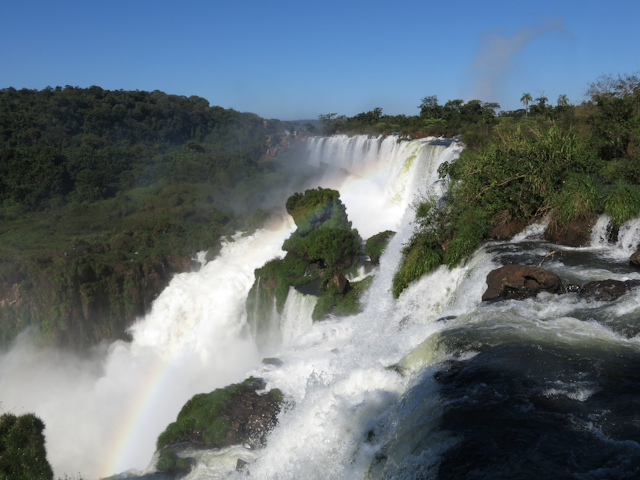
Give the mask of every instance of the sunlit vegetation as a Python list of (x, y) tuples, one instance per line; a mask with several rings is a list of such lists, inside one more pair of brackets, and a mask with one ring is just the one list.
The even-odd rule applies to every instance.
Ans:
[(589, 85), (589, 99), (577, 107), (571, 105), (561, 96), (557, 107), (551, 107), (543, 93), (536, 100), (524, 94), (521, 100), (528, 109), (525, 116), (504, 111), (483, 136), (463, 134), (463, 140), (471, 139), (458, 160), (441, 166), (440, 176), (449, 180), (446, 201), (440, 204), (433, 198), (424, 198), (416, 204), (417, 227), (413, 236), (405, 247), (403, 261), (394, 278), (393, 292), (396, 296), (413, 281), (442, 264), (452, 267), (458, 265), (471, 255), (487, 236), (492, 225), (518, 219), (530, 224), (550, 214), (553, 223), (564, 229), (570, 222), (604, 213), (609, 214), (615, 227), (640, 214), (640, 80), (634, 74), (615, 77), (605, 76)]

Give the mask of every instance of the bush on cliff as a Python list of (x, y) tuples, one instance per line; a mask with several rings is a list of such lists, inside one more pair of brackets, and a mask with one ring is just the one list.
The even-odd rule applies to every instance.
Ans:
[(369, 256), (373, 263), (378, 263), (378, 262), (390, 239), (395, 233), (395, 232), (389, 230), (377, 234), (371, 237), (366, 241), (364, 253)]
[(53, 472), (49, 463), (46, 458), (45, 439), (43, 432), (45, 427), (43, 422), (33, 414), (27, 414), (18, 416), (7, 413), (0, 415), (0, 479), (13, 480), (53, 480)]

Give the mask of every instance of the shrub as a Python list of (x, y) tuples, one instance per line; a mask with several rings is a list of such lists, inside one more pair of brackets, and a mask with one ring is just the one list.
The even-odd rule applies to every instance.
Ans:
[(570, 221), (586, 218), (596, 214), (603, 210), (602, 193), (602, 188), (598, 181), (592, 176), (584, 174), (574, 174), (569, 176), (567, 180), (563, 180), (563, 184), (556, 194), (551, 197), (550, 202), (554, 219), (561, 226), (566, 226)]
[(612, 222), (615, 226), (619, 226), (640, 214), (640, 191), (637, 186), (631, 185), (622, 181), (615, 185), (605, 194), (604, 205), (604, 212), (611, 217)]
[(53, 472), (46, 457), (45, 440), (43, 433), (45, 427), (43, 422), (33, 414), (27, 414), (19, 416), (6, 413), (0, 416), (0, 478), (15, 480), (53, 480)]
[(390, 239), (395, 233), (395, 232), (388, 230), (377, 234), (373, 236), (368, 239), (365, 245), (365, 254), (369, 256), (373, 262), (377, 262), (380, 257), (385, 249)]

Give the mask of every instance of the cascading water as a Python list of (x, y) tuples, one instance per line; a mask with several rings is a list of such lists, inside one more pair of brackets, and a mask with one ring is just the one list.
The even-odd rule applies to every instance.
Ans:
[[(397, 300), (391, 296), (391, 280), (412, 231), (413, 210), (406, 208), (417, 191), (437, 183), (437, 167), (444, 161), (454, 159), (462, 148), (454, 143), (447, 147), (420, 141), (345, 136), (309, 140), (310, 160), (324, 176), (317, 184), (339, 189), (350, 219), (364, 238), (387, 229), (396, 231), (382, 257), (364, 301), (365, 310), (357, 315), (310, 324), (311, 298), (291, 290), (279, 323), (282, 345), (273, 355), (281, 360), (260, 365), (255, 346), (244, 334), (244, 300), (253, 281), (253, 270), (278, 253), (292, 226), (260, 234), (226, 245), (221, 256), (198, 272), (177, 277), (154, 305), (153, 312), (136, 326), (132, 345), (117, 343), (102, 352), (93, 363), (79, 363), (34, 348), (25, 340), (0, 359), (0, 400), (5, 408), (25, 408), (45, 417), (49, 446), (59, 472), (113, 472), (148, 462), (156, 434), (174, 419), (185, 398), (254, 375), (266, 379), (268, 389), (280, 387), (292, 406), (283, 412), (264, 449), (255, 451), (239, 446), (222, 450), (181, 452), (198, 460), (188, 479), (245, 478), (244, 472), (233, 472), (238, 458), (248, 461), (251, 479), (462, 478), (638, 478), (640, 461), (640, 354), (637, 336), (640, 331), (640, 301), (633, 289), (613, 302), (590, 301), (573, 292), (562, 295), (541, 294), (535, 299), (481, 304), (487, 274), (502, 263), (538, 264), (550, 250), (560, 250), (543, 264), (569, 284), (601, 279), (638, 280), (640, 273), (626, 264), (640, 221), (631, 221), (619, 228), (617, 244), (610, 244), (606, 218), (600, 219), (589, 248), (573, 249), (547, 244), (540, 235), (545, 228), (535, 225), (509, 242), (487, 243), (462, 265), (451, 270), (441, 267), (407, 288)], [(123, 451), (147, 441), (146, 450), (99, 469), (95, 465), (108, 456), (92, 444), (116, 444), (117, 427), (66, 437), (55, 432), (102, 418), (130, 428)], [(180, 392), (168, 406), (158, 394), (148, 398), (136, 412), (137, 390), (158, 363), (163, 367), (157, 392)], [(35, 402), (57, 382), (63, 382), (59, 399)], [(54, 376), (46, 365), (54, 360), (72, 374)], [(27, 367), (37, 379), (32, 383), (17, 380)], [(88, 459), (74, 465), (72, 458)]]

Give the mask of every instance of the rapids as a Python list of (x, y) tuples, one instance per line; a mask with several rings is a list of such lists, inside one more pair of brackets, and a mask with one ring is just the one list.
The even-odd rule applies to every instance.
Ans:
[[(391, 281), (413, 227), (412, 198), (429, 188), (441, 194), (437, 166), (458, 156), (461, 144), (442, 145), (432, 139), (399, 142), (395, 137), (340, 136), (308, 140), (308, 162), (318, 168), (317, 185), (339, 189), (350, 220), (364, 238), (388, 229), (396, 231), (382, 257), (364, 301), (364, 311), (358, 315), (311, 323), (314, 298), (291, 289), (282, 315), (271, 323), (275, 340), (263, 355), (249, 334), (243, 303), (253, 282), (253, 270), (275, 256), (293, 228), (292, 222), (225, 244), (221, 256), (195, 272), (176, 276), (155, 302), (151, 312), (132, 327), (133, 342), (100, 346), (89, 359), (37, 348), (26, 331), (9, 351), (0, 355), (0, 400), (3, 409), (15, 413), (33, 411), (46, 421), (47, 450), (57, 476), (81, 474), (90, 479), (130, 470), (114, 478), (167, 478), (154, 474), (155, 439), (190, 396), (254, 376), (265, 378), (267, 389), (280, 388), (289, 402), (262, 451), (239, 446), (217, 451), (183, 451), (197, 461), (187, 479), (246, 478), (246, 472), (234, 472), (237, 459), (249, 461), (250, 478), (274, 479), (505, 478), (640, 478), (640, 298), (635, 290), (612, 302), (590, 302), (573, 293), (557, 296), (544, 293), (533, 299), (481, 304), (487, 274), (504, 262), (536, 264), (550, 251), (560, 250), (543, 264), (569, 284), (601, 279), (640, 279), (640, 272), (628, 266), (628, 256), (637, 248), (640, 219), (621, 226), (616, 243), (609, 244), (608, 218), (600, 218), (589, 247), (577, 249), (548, 244), (542, 239), (543, 225), (533, 225), (510, 242), (488, 242), (457, 269), (439, 268), (406, 289), (398, 299), (391, 297)], [(283, 364), (260, 363), (265, 355), (279, 358)]]

